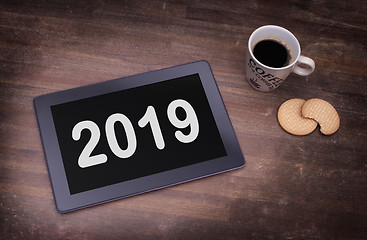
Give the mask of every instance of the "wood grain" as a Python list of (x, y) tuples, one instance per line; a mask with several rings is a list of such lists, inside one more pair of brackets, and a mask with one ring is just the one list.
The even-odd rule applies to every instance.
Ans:
[[(84, 1), (80, 0), (18, 1), (2, 0), (0, 4), (0, 239), (367, 239), (367, 83), (367, 5), (362, 1), (322, 0), (310, 1), (218, 1), (183, 0), (175, 1), (120, 1), (110, 0)], [(56, 212), (32, 101), (39, 95), (191, 62), (206, 59), (210, 64), (240, 144), (247, 162), (244, 168), (215, 176), (66, 214)], [(303, 55), (314, 58), (317, 70), (308, 77), (302, 77), (292, 74), (281, 87), (270, 93), (261, 93), (252, 89), (247, 82), (244, 68), (247, 40), (253, 30), (264, 24), (276, 24), (291, 30), (300, 41)], [(323, 136), (318, 129), (311, 134), (303, 137), (293, 136), (282, 130), (276, 119), (277, 109), (283, 101), (294, 97), (306, 99), (317, 97), (329, 101), (337, 110), (341, 119), (341, 128), (331, 136)]]

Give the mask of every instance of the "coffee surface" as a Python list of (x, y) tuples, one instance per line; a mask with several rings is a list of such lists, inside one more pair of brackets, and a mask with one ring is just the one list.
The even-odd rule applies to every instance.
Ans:
[(266, 39), (257, 43), (254, 48), (253, 51), (255, 58), (263, 64), (269, 67), (278, 68), (283, 67), (288, 65), (290, 60), (290, 55), (289, 51), (286, 46), (285, 46), (281, 43), (275, 40), (270, 39)]

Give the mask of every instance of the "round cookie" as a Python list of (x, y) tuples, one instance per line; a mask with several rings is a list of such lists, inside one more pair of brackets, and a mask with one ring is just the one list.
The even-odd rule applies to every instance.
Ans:
[(335, 133), (339, 128), (340, 124), (340, 119), (338, 114), (334, 107), (328, 102), (324, 100), (315, 98), (307, 100), (303, 105), (302, 108), (302, 116), (306, 117), (307, 118), (316, 120), (319, 124), (321, 133), (328, 135)]
[(318, 126), (317, 122), (312, 119), (304, 118), (301, 113), (302, 111), (302, 107), (305, 102), (306, 101), (302, 99), (295, 98), (285, 101), (279, 108), (278, 113), (277, 118), (278, 116), (278, 121), (282, 128), (289, 133), (296, 135), (306, 135), (312, 132)]

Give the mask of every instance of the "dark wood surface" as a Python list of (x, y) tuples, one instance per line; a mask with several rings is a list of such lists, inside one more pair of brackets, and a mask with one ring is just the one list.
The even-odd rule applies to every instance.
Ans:
[[(327, 0), (305, 1), (184, 1), (70, 1), (23, 1), (1, 0), (0, 8), (0, 239), (367, 239), (367, 4), (363, 1)], [(56, 211), (32, 101), (35, 96), (181, 64), (206, 59), (211, 66), (247, 163), (244, 168), (226, 173), (66, 214), (60, 214)], [(316, 63), (316, 71), (307, 78), (292, 74), (281, 87), (270, 93), (260, 93), (251, 88), (245, 78), (245, 57), (248, 38), (253, 30), (264, 24), (276, 24), (291, 30), (300, 41), (303, 55), (313, 58)], [(300, 137), (291, 135), (282, 130), (276, 119), (277, 108), (286, 100), (295, 97), (306, 99), (317, 97), (329, 101), (337, 110), (341, 118), (341, 125), (338, 132), (330, 136), (323, 136), (318, 129), (309, 135)]]

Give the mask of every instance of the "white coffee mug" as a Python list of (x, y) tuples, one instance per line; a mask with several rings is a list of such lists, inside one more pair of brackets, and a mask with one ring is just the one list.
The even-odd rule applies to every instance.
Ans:
[[(300, 45), (296, 37), (291, 32), (284, 28), (272, 25), (266, 25), (255, 30), (251, 35), (248, 42), (248, 50), (246, 60), (246, 73), (249, 84), (256, 90), (264, 92), (268, 92), (273, 90), (280, 86), (287, 77), (292, 72), (302, 76), (306, 76), (310, 74), (314, 71), (315, 65), (314, 61), (310, 58), (301, 55), (301, 50)], [(274, 67), (268, 66), (260, 62), (254, 55), (254, 49), (257, 43), (258, 43), (264, 40), (272, 40), (280, 43), (287, 48), (289, 55), (289, 61), (285, 66), (279, 67)]]

